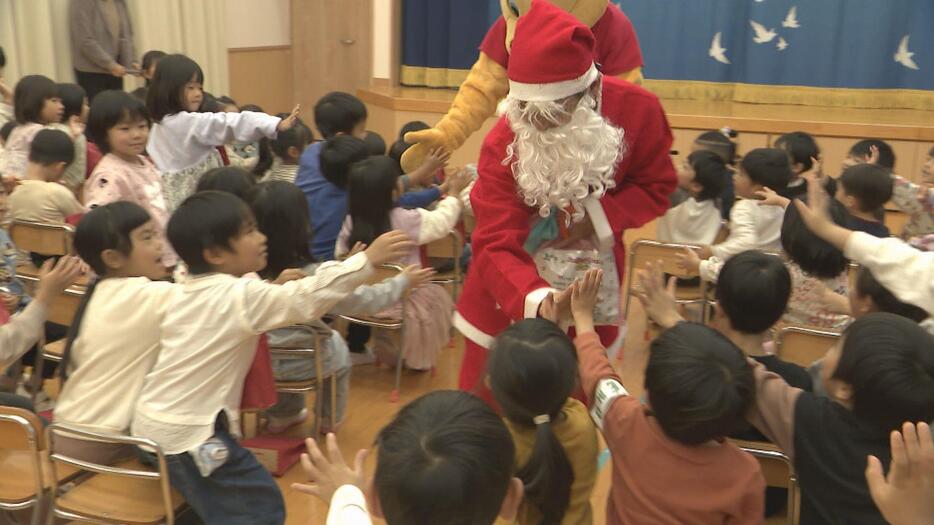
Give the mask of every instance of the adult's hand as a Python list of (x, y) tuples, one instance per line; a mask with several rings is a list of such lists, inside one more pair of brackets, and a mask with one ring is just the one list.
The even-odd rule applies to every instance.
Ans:
[(114, 63), (110, 68), (110, 74), (116, 77), (122, 77), (126, 75), (126, 68), (118, 63)]

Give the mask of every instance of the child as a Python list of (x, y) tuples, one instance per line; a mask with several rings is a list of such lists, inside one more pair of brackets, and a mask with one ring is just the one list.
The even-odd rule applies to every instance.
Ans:
[(19, 180), (25, 178), (27, 161), (29, 155), (31, 142), (38, 132), (45, 126), (61, 122), (64, 110), (58, 91), (58, 86), (51, 80), (41, 75), (29, 75), (20, 79), (14, 90), (14, 109), (17, 126), (11, 133), (5, 145), (5, 165), (0, 167), (0, 172), (6, 180), (11, 179)]
[[(393, 229), (405, 231), (419, 245), (430, 243), (447, 235), (459, 219), (462, 206), (458, 198), (450, 196), (441, 201), (435, 210), (407, 210), (394, 205), (398, 195), (397, 184), (400, 173), (394, 162), (387, 157), (371, 157), (353, 165), (349, 174), (348, 215), (338, 237), (336, 256), (346, 255), (356, 243), (370, 244), (377, 236)], [(378, 339), (374, 349), (380, 359), (389, 364), (396, 364), (399, 352), (403, 353), (407, 366), (418, 371), (435, 367), (437, 356), (448, 341), (453, 305), (450, 296), (441, 286), (431, 284), (416, 290), (407, 297), (404, 310), (406, 318), (405, 339), (400, 346), (390, 342), (384, 330), (376, 330)], [(413, 249), (397, 261), (405, 265), (416, 265), (420, 262), (418, 249)], [(467, 182), (466, 177), (455, 176), (451, 182), (452, 194), (457, 195)]]
[(71, 139), (62, 131), (51, 129), (40, 129), (31, 142), (28, 160), (24, 179), (10, 197), (10, 210), (13, 219), (59, 224), (64, 223), (67, 217), (84, 212), (84, 209), (71, 192), (59, 182), (67, 166), (71, 164), (74, 158), (74, 149)]
[[(131, 426), (131, 435), (153, 439), (166, 453), (171, 482), (205, 523), (284, 523), (284, 505), (277, 485), (253, 455), (234, 440), (239, 428), (239, 410), (245, 377), (252, 362), (260, 333), (317, 319), (366, 280), (375, 265), (394, 259), (413, 247), (401, 232), (394, 232), (375, 240), (367, 250), (342, 263), (320, 268), (316, 275), (280, 285), (239, 278), (244, 274), (261, 270), (267, 264), (265, 238), (256, 228), (255, 219), (246, 204), (234, 195), (207, 190), (188, 197), (170, 219), (167, 236), (193, 277), (172, 289), (162, 318), (151, 316), (153, 326), (159, 326), (162, 347), (150, 372), (146, 375)], [(159, 69), (153, 85), (159, 84)]]
[[(734, 170), (738, 159), (738, 143), (734, 140), (738, 135), (737, 131), (725, 127), (718, 130), (707, 131), (697, 137), (692, 145), (691, 152), (702, 150), (712, 151), (720, 156), (723, 161)], [(729, 178), (720, 197), (722, 218), (730, 221), (730, 213), (736, 198), (733, 187), (733, 179)]]
[(850, 216), (848, 228), (854, 231), (862, 231), (878, 237), (886, 237), (890, 236), (888, 228), (877, 217), (884, 204), (891, 199), (893, 191), (893, 180), (890, 172), (879, 165), (866, 163), (862, 163), (846, 168), (838, 179), (836, 197), (846, 208)]
[[(88, 431), (119, 435), (128, 434), (136, 401), (140, 393), (145, 375), (150, 371), (160, 348), (160, 329), (158, 321), (165, 314), (168, 296), (174, 285), (159, 280), (166, 278), (163, 243), (164, 235), (145, 209), (135, 203), (118, 201), (97, 206), (84, 216), (76, 229), (74, 243), (76, 251), (98, 276), (90, 285), (75, 316), (60, 367), (63, 383), (55, 411), (56, 422)], [(90, 445), (85, 441), (55, 436), (54, 451), (90, 461), (108, 464), (135, 454), (129, 447), (98, 444)], [(104, 91), (94, 99), (95, 108), (110, 95), (123, 92)]]
[(425, 395), (403, 407), (391, 422), (380, 431), (375, 444), (378, 454), (375, 474), (371, 482), (366, 484), (363, 463), (367, 451), (359, 451), (352, 471), (343, 461), (335, 436), (329, 435), (326, 441), (330, 459), (326, 459), (313, 439), (306, 440), (308, 454), (303, 454), (302, 465), (313, 486), (296, 483), (291, 488), (318, 497), (331, 504), (327, 522), (370, 524), (370, 513), (385, 520), (388, 525), (419, 524), (492, 525), (498, 517), (510, 523), (514, 521), (523, 496), (522, 482), (513, 477), (515, 450), (509, 433), (501, 420), (488, 405), (469, 393), (458, 391), (437, 391)]
[(785, 198), (792, 199), (803, 197), (807, 192), (807, 184), (802, 175), (812, 169), (813, 165), (812, 159), (820, 159), (820, 150), (814, 137), (806, 132), (797, 131), (782, 135), (775, 142), (774, 147), (785, 150), (791, 158), (791, 166), (793, 173), (792, 179), (784, 190), (778, 193)]
[(297, 105), (288, 118), (282, 119), (265, 114), (249, 112), (233, 113), (197, 113), (203, 98), (202, 84), (204, 76), (199, 65), (185, 55), (168, 55), (160, 60), (147, 95), (147, 106), (155, 123), (150, 131), (147, 150), (156, 167), (162, 172), (166, 202), (169, 211), (174, 210), (182, 200), (193, 192), (201, 175), (212, 168), (222, 166), (217, 147), (232, 141), (255, 141), (263, 137), (275, 137), (277, 132), (288, 130), (293, 126), (299, 110)]
[(4, 289), (0, 293), (0, 309), (5, 309), (9, 315), (13, 315), (29, 302), (23, 284), (16, 276), (17, 258), (17, 251), (10, 238), (7, 229), (9, 207), (8, 203), (9, 199), (4, 185), (0, 184), (0, 288)]
[(85, 91), (81, 86), (71, 83), (60, 83), (56, 86), (64, 108), (60, 125), (55, 127), (70, 134), (74, 142), (75, 158), (62, 177), (62, 183), (78, 196), (86, 178), (87, 154), (87, 139), (84, 133), (71, 133), (70, 123), (76, 120), (75, 125), (81, 126), (87, 124), (89, 111), (88, 99)]
[(834, 346), (824, 359), (822, 383), (830, 398), (818, 397), (789, 386), (781, 379), (756, 365), (758, 400), (749, 420), (792, 458), (801, 488), (801, 522), (885, 523), (869, 496), (863, 472), (866, 455), (873, 455), (887, 464), (890, 460), (889, 433), (906, 421), (930, 421), (934, 416), (934, 339), (914, 322), (894, 314), (874, 313), (860, 318), (847, 328), (840, 343)]
[(666, 242), (710, 245), (714, 242), (722, 226), (721, 213), (718, 207), (718, 199), (723, 192), (726, 182), (732, 175), (724, 161), (714, 152), (701, 150), (691, 153), (678, 172), (679, 188), (685, 191), (689, 196), (685, 201), (670, 208), (659, 221), (657, 229), (657, 237), (659, 241)]
[[(311, 260), (309, 246), (310, 231), (307, 204), (303, 193), (294, 184), (282, 181), (269, 181), (258, 185), (251, 204), (259, 229), (267, 238), (267, 266), (258, 274), (264, 279), (272, 281), (288, 268), (300, 268), (308, 275), (313, 275), (319, 266)], [(344, 418), (350, 379), (350, 359), (347, 345), (341, 335), (319, 320), (308, 325), (276, 329), (267, 334), (270, 347), (313, 348), (322, 350), (323, 374), (336, 374), (336, 414), (331, 414), (331, 390), (329, 381), (322, 386), (317, 402), (322, 402), (323, 412), (322, 432), (336, 431)], [(332, 313), (342, 313), (350, 315), (374, 315), (397, 302), (407, 288), (416, 288), (429, 279), (432, 272), (411, 267), (398, 276), (373, 286), (361, 286), (332, 309)], [(303, 421), (307, 414), (304, 395), (279, 393), (279, 403), (265, 411), (269, 418), (268, 430), (273, 433), (280, 433), (295, 423)], [(309, 359), (274, 359), (272, 364), (276, 379), (282, 381), (306, 380), (315, 377), (315, 365)], [(317, 345), (315, 332), (322, 335), (323, 348)]]
[[(104, 155), (85, 185), (83, 196), (85, 205), (90, 208), (117, 201), (133, 202), (143, 207), (156, 225), (156, 230), (163, 240), (169, 215), (163, 194), (162, 179), (155, 167), (144, 154), (151, 124), (148, 112), (144, 104), (123, 91), (110, 90), (99, 93), (91, 107), (87, 133)], [(164, 254), (162, 263), (169, 267), (175, 266), (177, 259), (167, 242), (163, 242)]]
[(366, 132), (367, 110), (363, 103), (351, 94), (340, 92), (332, 92), (321, 98), (317, 103), (314, 110), (315, 125), (325, 141), (315, 143), (305, 149), (301, 156), (295, 183), (305, 193), (311, 216), (311, 225), (313, 233), (312, 254), (317, 260), (326, 261), (333, 259), (338, 235), (347, 212), (347, 197), (345, 188), (334, 184), (325, 177), (321, 169), (320, 157), (326, 141), (339, 135), (349, 135), (362, 140)]
[(596, 480), (597, 454), (597, 433), (584, 404), (570, 397), (577, 386), (577, 357), (573, 344), (557, 325), (545, 319), (526, 319), (504, 330), (493, 343), (488, 360), (488, 384), (496, 402), (502, 410), (516, 446), (516, 476), (523, 481), (526, 499), (519, 511), (518, 524), (558, 523), (591, 523), (593, 519), (590, 498)]
[[(443, 170), (452, 154), (439, 148), (428, 153), (423, 164), (413, 171), (400, 177), (402, 194), (417, 190), (421, 187), (432, 188), (444, 174)], [(421, 121), (411, 121), (401, 127), (397, 141), (391, 147), (388, 155), (396, 161), (401, 166), (402, 155), (413, 145), (404, 141), (405, 134), (431, 128), (427, 124)], [(423, 205), (404, 207), (425, 207)]]
[(375, 132), (369, 130), (365, 132), (364, 140), (367, 146), (367, 149), (370, 156), (382, 156), (387, 154), (387, 150), (385, 141), (382, 136)]
[[(714, 257), (724, 262), (735, 254), (751, 249), (756, 249), (768, 252), (777, 252), (779, 248), (779, 240), (783, 213), (781, 209), (759, 205), (756, 197), (758, 192), (764, 188), (770, 188), (777, 192), (785, 188), (792, 176), (788, 155), (782, 150), (771, 148), (760, 148), (751, 151), (742, 160), (739, 172), (733, 176), (733, 187), (740, 200), (736, 202), (730, 213), (730, 234), (724, 242), (702, 249), (700, 259), (707, 259)], [(700, 266), (701, 278), (712, 280), (712, 273), (709, 268), (711, 261), (703, 261)]]
[[(262, 138), (259, 143), (258, 162), (251, 172), (258, 177), (262, 177), (262, 181), (270, 181), (274, 180), (294, 183), (299, 167), (299, 160), (303, 151), (314, 139), (311, 129), (298, 119), (293, 127), (286, 131), (279, 133), (275, 139)], [(278, 114), (283, 118), (288, 116), (285, 114)]]
[[(607, 523), (762, 523), (765, 482), (756, 461), (724, 438), (742, 426), (745, 414), (755, 402), (756, 393), (752, 372), (742, 352), (722, 335), (702, 325), (674, 321), (652, 343), (645, 374), (647, 406), (628, 394), (610, 363), (594, 329), (593, 317), (602, 271), (589, 271), (582, 280), (571, 286), (571, 310), (578, 335), (575, 341), (579, 360), (581, 381), (594, 421), (602, 431), (612, 455), (613, 476), (607, 508)], [(622, 366), (632, 366), (628, 355)], [(646, 305), (646, 312), (653, 313), (652, 305)]]
[(144, 79), (146, 88), (150, 85), (155, 73), (158, 62), (164, 57), (168, 55), (164, 52), (159, 50), (149, 50), (142, 56), (141, 71), (141, 75)]
[(920, 183), (913, 183), (901, 177), (894, 176), (892, 202), (900, 209), (910, 215), (901, 235), (907, 239), (917, 239), (918, 244), (931, 246), (930, 250), (934, 250), (934, 195), (934, 145), (928, 152), (926, 160), (922, 168), (921, 179)]
[(257, 184), (255, 178), (247, 171), (241, 167), (231, 166), (211, 169), (201, 177), (196, 188), (196, 192), (211, 191), (220, 191), (232, 194), (238, 197), (243, 201), (247, 203), (252, 202), (255, 194)]
[[(893, 148), (886, 142), (879, 139), (864, 139), (857, 142), (852, 146), (843, 162), (842, 170), (856, 165), (872, 161), (890, 172), (894, 172), (896, 162), (896, 158)], [(873, 149), (877, 150), (878, 154), (874, 155)]]

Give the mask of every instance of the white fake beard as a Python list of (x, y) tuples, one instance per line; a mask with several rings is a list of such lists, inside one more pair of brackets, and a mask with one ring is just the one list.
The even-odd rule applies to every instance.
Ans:
[(521, 195), (527, 205), (537, 209), (540, 217), (549, 217), (552, 206), (562, 210), (571, 205), (574, 210), (572, 218), (576, 223), (585, 217), (581, 202), (591, 194), (601, 197), (615, 185), (615, 167), (625, 153), (624, 130), (612, 125), (600, 114), (598, 101), (588, 93), (582, 99), (571, 115), (571, 120), (562, 126), (540, 132), (532, 123), (537, 117), (554, 121), (556, 116), (567, 116), (566, 111), (557, 102), (526, 102), (520, 108), (520, 101), (507, 97), (500, 106), (500, 113), (506, 115), (516, 139), (507, 147), (503, 164), (511, 167)]

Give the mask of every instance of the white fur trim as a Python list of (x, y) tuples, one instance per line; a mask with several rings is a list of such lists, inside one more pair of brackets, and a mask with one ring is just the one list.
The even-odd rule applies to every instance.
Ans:
[(548, 295), (557, 291), (556, 289), (549, 287), (543, 287), (535, 290), (529, 293), (526, 297), (525, 301), (524, 318), (534, 318), (538, 317), (538, 312), (540, 304)]
[(473, 325), (468, 321), (456, 310), (453, 319), (453, 324), (464, 337), (469, 340), (486, 349), (490, 349), (495, 338), (493, 336), (482, 331)]
[(522, 101), (535, 102), (556, 101), (584, 91), (599, 77), (599, 73), (594, 64), (583, 76), (570, 80), (544, 84), (531, 84), (509, 80), (510, 91), (508, 97)]
[(599, 198), (594, 195), (586, 197), (582, 203), (593, 225), (596, 236), (601, 250), (611, 249), (614, 245), (613, 232)]

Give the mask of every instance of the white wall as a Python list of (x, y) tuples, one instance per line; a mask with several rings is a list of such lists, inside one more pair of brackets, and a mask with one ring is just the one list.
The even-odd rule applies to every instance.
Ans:
[(285, 46), (291, 44), (290, 12), (290, 0), (226, 0), (227, 47), (231, 49), (276, 46)]
[(373, 24), (372, 37), (373, 47), (372, 78), (388, 79), (391, 77), (392, 51), (392, 16), (393, 2), (399, 0), (373, 0)]

